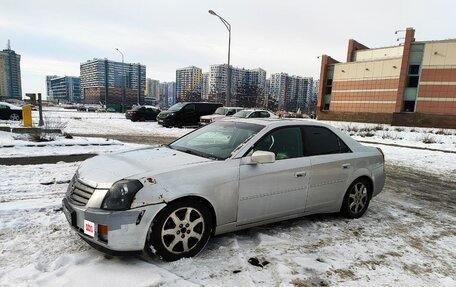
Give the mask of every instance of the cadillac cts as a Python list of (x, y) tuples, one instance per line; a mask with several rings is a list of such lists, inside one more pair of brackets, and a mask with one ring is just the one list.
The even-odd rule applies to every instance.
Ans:
[(166, 146), (153, 147), (109, 155), (98, 156), (83, 162), (72, 179), (63, 202), (63, 210), (69, 222), (82, 238), (96, 248), (106, 252), (141, 251), (156, 255), (167, 261), (194, 256), (203, 249), (211, 236), (260, 225), (317, 213), (330, 213), (339, 212), (348, 218), (358, 218), (365, 213), (371, 199), (383, 189), (385, 179), (383, 154), (380, 149), (363, 146), (344, 133), (331, 126), (314, 121), (251, 119), (228, 119), (213, 123), (186, 135)]

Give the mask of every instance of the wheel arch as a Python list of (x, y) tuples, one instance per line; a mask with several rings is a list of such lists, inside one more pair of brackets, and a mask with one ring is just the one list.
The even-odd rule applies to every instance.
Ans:
[(213, 236), (215, 232), (217, 220), (216, 213), (214, 208), (210, 201), (203, 197), (194, 195), (188, 195), (190, 196), (179, 197), (167, 203), (170, 204), (185, 201), (198, 201), (203, 204), (207, 207), (211, 215), (212, 223), (212, 227), (211, 236)]

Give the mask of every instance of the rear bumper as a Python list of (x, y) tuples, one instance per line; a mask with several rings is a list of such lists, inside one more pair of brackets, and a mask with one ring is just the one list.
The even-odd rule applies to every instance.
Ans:
[[(89, 208), (73, 205), (65, 197), (62, 202), (64, 212), (68, 221), (74, 230), (86, 241), (97, 249), (111, 254), (121, 252), (139, 251), (143, 250), (147, 235), (149, 229), (152, 221), (160, 210), (167, 204), (164, 203), (151, 205), (124, 211), (109, 211), (96, 208)], [(84, 231), (84, 226), (86, 220), (94, 224), (94, 236), (87, 235)], [(107, 226), (107, 236), (102, 234), (99, 229), (99, 225), (103, 225)]]

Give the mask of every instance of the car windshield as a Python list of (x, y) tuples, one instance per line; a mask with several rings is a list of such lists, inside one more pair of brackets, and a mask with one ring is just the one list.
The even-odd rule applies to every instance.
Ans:
[(252, 112), (244, 110), (243, 110), (241, 111), (240, 111), (234, 114), (233, 117), (242, 118), (247, 118), (250, 113)]
[(167, 110), (172, 111), (178, 111), (186, 104), (182, 103), (176, 103), (176, 104), (172, 106)]
[(265, 126), (256, 124), (225, 121), (227, 122), (217, 122), (199, 129), (191, 133), (186, 135), (167, 146), (169, 147), (184, 152), (208, 158), (223, 160), (229, 158), (234, 150), (260, 131)]
[(213, 113), (216, 114), (221, 115), (225, 115), (228, 111), (225, 107), (220, 107)]

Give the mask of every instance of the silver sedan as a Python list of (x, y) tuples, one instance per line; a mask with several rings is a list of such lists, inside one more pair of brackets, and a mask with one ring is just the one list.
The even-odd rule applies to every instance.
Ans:
[(213, 123), (186, 135), (165, 146), (147, 148), (109, 155), (97, 156), (82, 163), (69, 185), (66, 196), (63, 200), (63, 210), (69, 222), (82, 238), (93, 246), (106, 252), (143, 251), (156, 255), (167, 261), (194, 256), (202, 250), (211, 236), (260, 225), (317, 213), (339, 213), (349, 218), (358, 218), (366, 212), (371, 198), (379, 194), (384, 185), (385, 178), (383, 153), (379, 149), (363, 146), (344, 133), (331, 126), (314, 121), (296, 120), (228, 119)]

